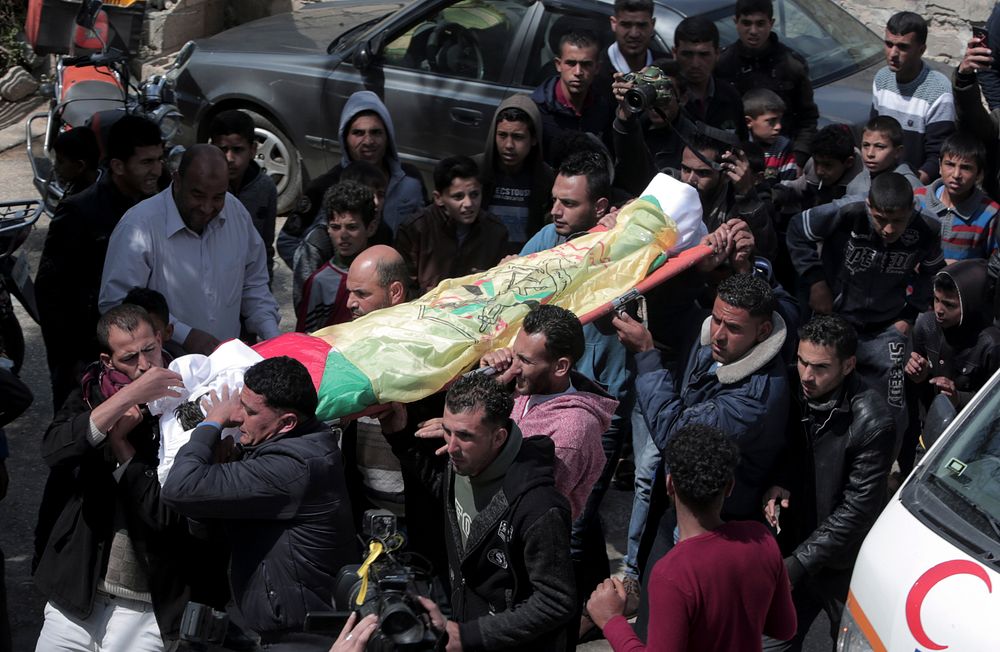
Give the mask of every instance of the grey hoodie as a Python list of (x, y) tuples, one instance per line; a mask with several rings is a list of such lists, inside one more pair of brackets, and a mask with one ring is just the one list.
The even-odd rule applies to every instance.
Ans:
[(420, 212), (427, 201), (422, 181), (418, 178), (407, 175), (400, 162), (396, 144), (396, 136), (393, 122), (388, 110), (379, 97), (373, 91), (360, 91), (351, 95), (346, 102), (341, 115), (338, 134), (342, 152), (341, 167), (347, 167), (351, 162), (347, 149), (346, 136), (347, 128), (359, 113), (369, 111), (376, 113), (384, 123), (388, 138), (385, 159), (389, 172), (389, 178), (382, 215), (383, 222), (389, 226), (395, 234), (399, 226), (411, 216)]

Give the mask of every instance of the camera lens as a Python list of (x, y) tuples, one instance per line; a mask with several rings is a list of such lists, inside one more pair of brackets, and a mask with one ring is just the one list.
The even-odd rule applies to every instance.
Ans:
[(654, 105), (657, 95), (655, 87), (651, 84), (641, 83), (625, 92), (624, 99), (627, 107), (634, 113), (639, 113)]
[(424, 624), (418, 616), (401, 595), (395, 594), (387, 594), (383, 596), (379, 617), (379, 625), (380, 631), (398, 645), (414, 644), (420, 642), (424, 635)]

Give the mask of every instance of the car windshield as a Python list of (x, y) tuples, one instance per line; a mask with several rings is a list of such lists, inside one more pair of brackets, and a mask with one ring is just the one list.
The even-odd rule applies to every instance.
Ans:
[(352, 27), (341, 34), (328, 45), (327, 52), (332, 53), (344, 50), (353, 44), (358, 36), (366, 32), (367, 29), (383, 21), (389, 16), (393, 15), (396, 11), (391, 11), (381, 16), (370, 19)]
[[(807, 61), (813, 86), (818, 86), (846, 76), (858, 69), (866, 67), (884, 55), (882, 39), (830, 0), (774, 0), (774, 31), (782, 42), (801, 54)], [(722, 13), (708, 16), (716, 23), (720, 33), (720, 43), (724, 47), (738, 40), (731, 8)]]
[(916, 481), (924, 484), (948, 506), (954, 514), (990, 538), (1000, 542), (1000, 391), (992, 391), (985, 399), (973, 407), (970, 414), (964, 415), (958, 431), (933, 452)]

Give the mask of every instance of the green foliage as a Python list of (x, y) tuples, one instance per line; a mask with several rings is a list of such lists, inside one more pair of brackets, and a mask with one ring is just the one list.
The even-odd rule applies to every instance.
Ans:
[(26, 14), (27, 4), (26, 0), (0, 0), (0, 74), (12, 65), (24, 63), (22, 53), (22, 45), (18, 37), (23, 28)]

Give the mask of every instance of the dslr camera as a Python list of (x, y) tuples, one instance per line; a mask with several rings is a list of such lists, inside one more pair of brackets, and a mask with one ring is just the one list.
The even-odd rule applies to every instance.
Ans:
[(625, 93), (624, 100), (627, 107), (633, 113), (640, 113), (648, 109), (668, 103), (674, 96), (674, 86), (672, 80), (664, 74), (662, 70), (655, 66), (650, 66), (640, 72), (631, 72), (624, 75), (622, 79), (627, 82), (631, 82), (635, 85)]
[[(369, 640), (365, 650), (373, 652), (413, 651), (418, 652), (436, 650), (440, 634), (432, 629), (429, 616), (418, 600), (418, 596), (430, 597), (433, 579), (429, 566), (425, 562), (422, 566), (404, 553), (398, 553), (404, 540), (397, 529), (396, 517), (387, 510), (367, 510), (364, 515), (362, 530), (363, 537), (369, 544), (378, 543), (386, 550), (367, 566), (367, 586), (359, 573), (364, 565), (345, 565), (336, 576), (333, 594), (335, 605), (341, 609), (357, 610), (362, 617), (375, 613), (379, 621), (378, 628)], [(311, 613), (307, 615), (306, 631), (325, 631), (338, 632), (349, 614), (341, 613)]]

